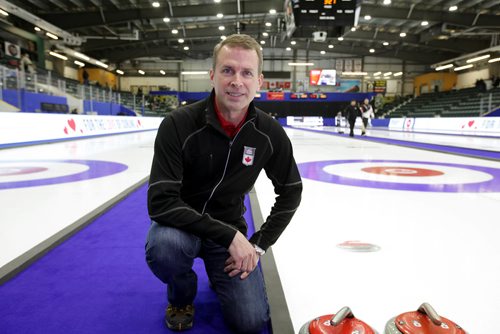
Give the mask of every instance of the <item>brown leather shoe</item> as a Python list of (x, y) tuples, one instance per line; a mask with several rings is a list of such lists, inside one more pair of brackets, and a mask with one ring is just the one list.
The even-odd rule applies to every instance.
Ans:
[(170, 305), (168, 306), (166, 311), (165, 322), (168, 328), (172, 330), (179, 331), (187, 330), (192, 328), (193, 324), (194, 314), (194, 306), (193, 304), (182, 307), (177, 307)]

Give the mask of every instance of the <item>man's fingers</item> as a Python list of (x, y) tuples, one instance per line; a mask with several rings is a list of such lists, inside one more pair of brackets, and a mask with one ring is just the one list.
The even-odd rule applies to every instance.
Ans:
[(234, 260), (232, 256), (231, 256), (225, 261), (225, 265), (229, 265), (234, 262)]
[(235, 270), (230, 271), (228, 275), (231, 277), (234, 277), (240, 273), (241, 273), (241, 271), (237, 269), (233, 269)]

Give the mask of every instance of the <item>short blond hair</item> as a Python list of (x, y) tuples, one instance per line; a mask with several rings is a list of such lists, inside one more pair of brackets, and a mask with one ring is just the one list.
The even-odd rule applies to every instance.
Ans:
[(259, 63), (258, 64), (258, 74), (262, 74), (263, 60), (263, 56), (261, 47), (259, 43), (255, 39), (248, 35), (244, 34), (234, 34), (229, 36), (223, 40), (214, 47), (213, 56), (213, 70), (215, 70), (217, 58), (220, 51), (224, 46), (233, 47), (240, 47), (244, 49), (251, 50), (255, 50), (257, 54)]

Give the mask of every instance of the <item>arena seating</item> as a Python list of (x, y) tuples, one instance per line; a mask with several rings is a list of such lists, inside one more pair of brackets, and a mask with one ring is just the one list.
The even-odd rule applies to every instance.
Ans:
[(454, 90), (446, 92), (436, 92), (424, 94), (398, 106), (388, 113), (388, 117), (457, 117), (470, 116), (474, 117), (479, 116), (488, 112), (494, 108), (500, 106), (500, 89), (497, 88), (484, 92), (476, 88), (466, 88), (459, 90)]

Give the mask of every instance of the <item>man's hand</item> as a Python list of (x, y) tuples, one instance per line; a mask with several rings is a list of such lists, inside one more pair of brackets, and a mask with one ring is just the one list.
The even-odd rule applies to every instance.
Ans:
[(255, 249), (252, 244), (248, 241), (242, 233), (238, 231), (232, 241), (228, 249), (230, 256), (225, 262), (226, 266), (224, 270), (231, 278), (241, 273), (240, 279), (243, 279), (247, 278), (257, 265), (260, 256), (256, 253)]

